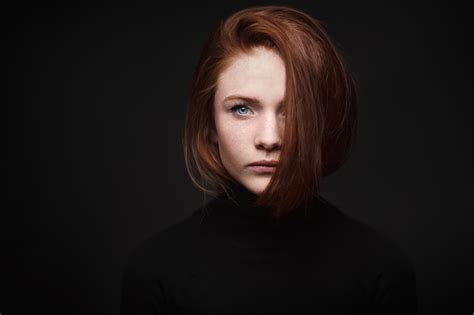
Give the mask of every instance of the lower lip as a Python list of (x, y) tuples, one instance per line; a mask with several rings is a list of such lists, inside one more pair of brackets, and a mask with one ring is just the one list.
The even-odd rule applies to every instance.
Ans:
[(262, 174), (270, 173), (274, 173), (276, 168), (277, 167), (271, 166), (249, 166), (250, 168), (251, 169), (257, 173)]

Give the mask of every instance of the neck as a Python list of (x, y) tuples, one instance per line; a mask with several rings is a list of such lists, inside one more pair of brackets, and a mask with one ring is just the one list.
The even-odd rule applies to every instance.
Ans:
[[(207, 216), (204, 220), (203, 228), (211, 233), (217, 233), (223, 237), (238, 243), (243, 246), (273, 246), (289, 240), (302, 234), (306, 226), (310, 226), (309, 222), (310, 218), (302, 207), (295, 209), (290, 215), (280, 218), (276, 221), (272, 219), (269, 208), (256, 206), (255, 202), (258, 196), (239, 183), (232, 183), (230, 186), (231, 190), (228, 194), (222, 193), (216, 198), (210, 202), (207, 208)], [(312, 212), (317, 209), (308, 209)]]
[(265, 217), (269, 215), (269, 209), (264, 207), (258, 206), (257, 207), (256, 202), (258, 195), (249, 190), (245, 186), (238, 182), (232, 182), (228, 184), (230, 190), (227, 194), (223, 193), (218, 197), (219, 199), (229, 203), (231, 208), (237, 210), (243, 214), (255, 217)]

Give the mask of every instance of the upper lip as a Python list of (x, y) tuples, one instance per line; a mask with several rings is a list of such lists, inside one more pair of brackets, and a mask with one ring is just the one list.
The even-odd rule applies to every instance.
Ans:
[(265, 160), (261, 160), (252, 163), (248, 165), (251, 166), (276, 166), (278, 163), (278, 161), (272, 160), (269, 161)]

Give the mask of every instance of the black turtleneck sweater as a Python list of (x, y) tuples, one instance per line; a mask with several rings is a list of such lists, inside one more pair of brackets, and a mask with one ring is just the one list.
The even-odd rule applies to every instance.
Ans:
[(365, 224), (345, 214), (322, 198), (313, 200), (305, 210), (301, 207), (280, 221), (271, 221), (267, 211), (252, 204), (256, 196), (240, 184), (232, 187), (236, 193), (237, 205), (224, 195), (216, 197), (183, 220), (151, 236), (132, 253), (124, 270), (122, 288), (121, 314), (310, 314), (417, 314), (416, 282), (413, 265), (404, 252), (389, 239)]

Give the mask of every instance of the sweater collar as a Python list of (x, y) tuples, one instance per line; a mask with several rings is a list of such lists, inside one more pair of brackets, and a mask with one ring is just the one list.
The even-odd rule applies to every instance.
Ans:
[(269, 215), (269, 209), (262, 207), (256, 205), (255, 203), (258, 197), (257, 195), (249, 190), (243, 185), (237, 182), (233, 182), (229, 184), (230, 189), (229, 196), (227, 194), (223, 193), (217, 197), (221, 201), (224, 203), (229, 203), (229, 207), (234, 211), (240, 212), (240, 214), (247, 217), (263, 219)]
[(270, 208), (256, 206), (255, 202), (258, 196), (239, 183), (232, 183), (230, 186), (231, 190), (230, 197), (224, 193), (211, 200), (206, 206), (206, 214), (203, 222), (205, 223), (202, 227), (208, 233), (220, 235), (219, 238), (229, 240), (238, 247), (275, 247), (295, 237), (301, 236), (310, 224), (310, 213), (314, 212), (313, 203), (306, 213), (302, 207), (296, 209), (289, 215), (281, 218), (276, 221), (271, 218)]

